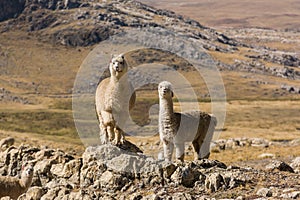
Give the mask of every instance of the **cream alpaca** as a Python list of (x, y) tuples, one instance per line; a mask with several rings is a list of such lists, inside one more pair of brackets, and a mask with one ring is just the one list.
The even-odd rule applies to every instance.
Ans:
[(3, 197), (8, 196), (13, 199), (17, 199), (20, 195), (26, 192), (30, 186), (32, 182), (33, 174), (33, 168), (32, 166), (28, 166), (24, 168), (21, 175), (21, 179), (17, 178), (18, 177), (4, 176), (0, 176), (0, 198)]
[(109, 68), (111, 76), (101, 81), (97, 88), (96, 93), (95, 99), (97, 116), (98, 116), (100, 132), (100, 138), (102, 143), (112, 142), (117, 145), (124, 143), (124, 133), (122, 127), (129, 116), (129, 111), (133, 106), (135, 102), (135, 94), (134, 90), (127, 77), (128, 65), (123, 55), (118, 55), (120, 56), (113, 57), (110, 63)]
[(217, 121), (215, 117), (209, 114), (199, 111), (194, 111), (182, 113), (173, 113), (173, 103), (172, 99), (173, 95), (172, 86), (170, 82), (164, 81), (159, 84), (158, 88), (159, 96), (159, 132), (160, 138), (163, 144), (164, 151), (163, 156), (167, 161), (171, 161), (174, 146), (175, 144), (176, 154), (176, 159), (183, 161), (184, 159), (184, 154), (185, 142), (192, 142), (193, 147), (195, 152), (195, 159), (199, 159), (208, 158), (210, 153), (210, 144), (212, 137)]

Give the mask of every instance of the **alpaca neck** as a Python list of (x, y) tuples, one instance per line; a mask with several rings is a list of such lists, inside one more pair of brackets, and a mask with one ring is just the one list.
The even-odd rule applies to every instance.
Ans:
[(30, 176), (32, 177), (22, 177), (20, 180), (20, 185), (25, 189), (29, 188), (30, 184), (31, 186), (32, 178), (34, 177)]
[(110, 82), (112, 83), (116, 83), (120, 80), (115, 76), (111, 76), (110, 78)]
[(160, 116), (164, 118), (171, 118), (171, 117), (173, 114), (173, 103), (172, 99), (160, 98), (159, 105), (160, 103)]

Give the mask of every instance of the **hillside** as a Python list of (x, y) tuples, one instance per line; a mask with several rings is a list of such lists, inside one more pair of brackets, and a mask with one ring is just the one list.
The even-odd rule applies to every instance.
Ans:
[[(252, 199), (262, 197), (285, 198), (299, 198), (299, 181), (300, 131), (300, 56), (299, 7), (296, 0), (288, 0), (284, 2), (256, 1), (205, 1), (201, 3), (193, 1), (111, 0), (1, 0), (0, 5), (0, 139), (13, 136), (16, 147), (3, 148), (0, 152), (1, 175), (17, 175), (23, 162), (37, 162), (33, 190), (47, 198), (67, 196), (74, 199), (83, 198), (140, 199), (144, 196), (154, 199), (177, 197), (181, 199), (193, 199), (203, 197)], [(221, 102), (226, 108), (225, 125), (220, 121), (214, 138), (210, 160), (164, 165), (154, 160), (161, 148), (156, 127), (147, 127), (157, 112), (156, 74), (149, 70), (140, 76), (138, 69), (153, 63), (165, 75), (181, 74), (188, 82), (179, 88), (174, 105), (177, 111), (181, 110), (180, 93), (193, 88), (201, 110), (216, 113), (222, 110), (214, 109), (213, 104)], [(93, 151), (85, 150), (87, 144), (98, 144), (98, 126), (94, 110), (93, 97), (98, 81), (108, 75), (107, 70), (101, 74), (101, 65), (107, 65), (111, 53), (106, 41), (113, 42), (118, 51), (122, 51), (122, 44), (118, 44), (116, 38), (129, 43), (141, 39), (150, 46), (157, 46), (162, 48), (135, 49), (124, 54), (131, 67), (131, 74), (138, 82), (146, 84), (137, 89), (137, 102), (131, 116), (141, 132), (139, 136), (127, 136), (128, 140), (137, 145), (146, 155), (127, 154), (115, 147), (108, 145)], [(118, 170), (112, 170), (107, 166), (116, 165), (125, 168), (133, 163), (120, 164), (118, 156), (123, 156), (126, 162), (148, 164), (145, 169), (155, 170), (150, 173), (129, 173)], [(208, 83), (195, 68), (203, 70), (217, 69)], [(224, 89), (226, 93), (226, 99), (212, 99), (211, 91)], [(73, 87), (77, 74), (86, 75), (81, 77), (84, 84)], [(186, 145), (186, 159), (192, 160), (192, 146)], [(113, 151), (106, 163), (97, 157)], [(75, 99), (82, 96), (87, 97), (77, 108)], [(85, 125), (79, 128), (74, 126), (74, 118)], [(199, 61), (193, 66), (187, 58), (191, 57)], [(194, 105), (188, 97), (183, 102)], [(174, 84), (180, 85), (180, 79), (175, 79)], [(171, 50), (176, 50), (183, 54), (174, 54)], [(222, 79), (214, 79), (219, 73)], [(209, 83), (215, 83), (210, 91)], [(107, 56), (102, 60), (101, 53)], [(156, 170), (158, 166), (164, 170)]]

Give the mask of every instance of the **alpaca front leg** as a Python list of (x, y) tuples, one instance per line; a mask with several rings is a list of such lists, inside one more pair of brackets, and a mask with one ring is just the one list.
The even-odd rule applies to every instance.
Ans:
[(115, 137), (114, 128), (111, 126), (107, 126), (107, 130), (108, 136), (109, 141), (112, 142), (113, 141)]
[(185, 144), (183, 143), (175, 143), (176, 155), (176, 160), (178, 160), (182, 162), (184, 161), (184, 152)]
[(103, 124), (100, 124), (99, 127), (100, 130), (99, 135), (101, 144), (107, 144), (109, 141), (108, 135), (106, 127), (103, 126)]
[(114, 143), (116, 145), (124, 144), (125, 139), (124, 137), (124, 133), (121, 129), (117, 127), (117, 128), (114, 129), (115, 134)]
[(168, 141), (164, 141), (163, 144), (164, 153), (164, 157), (166, 161), (171, 161), (172, 159), (173, 150), (174, 146), (173, 142)]

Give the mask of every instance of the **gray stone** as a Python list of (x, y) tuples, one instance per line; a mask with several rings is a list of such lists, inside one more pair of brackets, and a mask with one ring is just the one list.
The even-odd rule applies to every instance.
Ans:
[(174, 183), (178, 185), (182, 185), (186, 187), (193, 187), (196, 181), (198, 181), (201, 174), (201, 172), (194, 168), (187, 166), (183, 167), (178, 167), (174, 173), (172, 174), (171, 179)]
[(261, 138), (253, 138), (251, 141), (251, 146), (258, 147), (268, 147), (269, 145), (269, 141), (265, 139)]
[(99, 182), (100, 183), (102, 188), (106, 188), (109, 191), (114, 191), (119, 190), (123, 187), (128, 183), (131, 181), (125, 176), (119, 175), (121, 174), (116, 174), (110, 171), (105, 171), (101, 176)]
[(291, 192), (280, 195), (281, 198), (286, 199), (296, 199), (300, 198), (300, 191), (295, 191)]
[(45, 190), (41, 187), (37, 187), (36, 186), (29, 188), (27, 192), (19, 197), (18, 200), (29, 200), (27, 199), (34, 200), (40, 200), (43, 195), (45, 194)]
[(222, 186), (224, 183), (223, 177), (218, 173), (211, 173), (213, 174), (209, 174), (206, 178), (205, 182), (205, 186), (206, 190), (210, 191), (211, 192), (215, 192), (219, 190)]
[(266, 166), (266, 170), (274, 170), (285, 171), (289, 172), (294, 173), (294, 172), (293, 168), (284, 162), (276, 160), (273, 161), (269, 164)]
[(123, 150), (115, 146), (111, 145), (102, 145), (97, 147), (90, 147), (84, 152), (83, 157), (83, 164), (93, 161), (97, 161), (97, 163), (103, 163), (109, 168), (116, 171), (123, 172), (127, 172), (133, 174), (145, 173), (158, 172), (158, 166), (157, 168), (158, 162), (150, 157), (145, 156), (141, 154), (133, 153)]
[(290, 165), (294, 170), (295, 172), (299, 173), (300, 171), (300, 157), (296, 157), (292, 162)]
[(272, 197), (272, 193), (271, 189), (266, 188), (262, 188), (258, 190), (256, 194), (260, 196), (267, 197)]
[(268, 158), (271, 159), (269, 158), (274, 159), (276, 157), (275, 154), (268, 153), (265, 153), (261, 154), (257, 157), (261, 159), (266, 159)]
[(5, 149), (3, 148), (7, 148), (13, 145), (15, 141), (15, 139), (11, 137), (6, 137), (8, 138), (3, 138), (0, 142), (0, 148)]
[(80, 178), (80, 170), (82, 166), (82, 159), (80, 158), (78, 159), (76, 159), (72, 160), (64, 165), (63, 172), (63, 177), (69, 179), (72, 183), (77, 184), (79, 184)]

